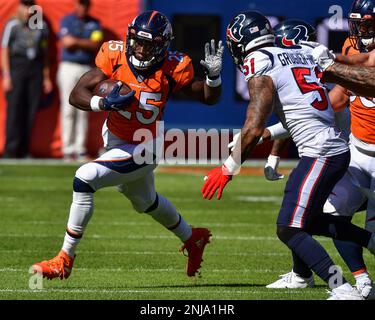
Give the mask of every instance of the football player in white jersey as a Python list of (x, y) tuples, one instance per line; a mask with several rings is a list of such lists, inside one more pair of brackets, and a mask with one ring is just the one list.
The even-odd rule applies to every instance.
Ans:
[[(283, 21), (273, 27), (275, 35), (275, 43), (277, 46), (286, 48), (298, 45), (299, 41), (316, 41), (316, 29), (311, 25), (303, 20), (295, 19), (289, 19), (284, 21)], [(267, 180), (274, 181), (285, 178), (284, 176), (278, 172), (278, 168), (280, 160), (280, 153), (287, 145), (290, 139), (278, 139), (274, 140), (271, 151), (267, 159), (264, 169), (264, 174)]]
[[(341, 216), (345, 219), (351, 219), (355, 212), (367, 209), (366, 218), (366, 230), (375, 231), (375, 215), (372, 177), (373, 173), (373, 155), (369, 154), (374, 143), (374, 132), (372, 124), (374, 117), (374, 99), (356, 96), (340, 86), (336, 86), (329, 95), (333, 107), (336, 111), (346, 107), (350, 104), (353, 120), (353, 132), (351, 136), (351, 161), (348, 172), (336, 185), (330, 195), (324, 207), (324, 212)], [(364, 78), (367, 72), (362, 66), (370, 67), (375, 65), (374, 54), (375, 32), (375, 15), (374, 11), (375, 5), (374, 0), (360, 0), (353, 3), (349, 16), (350, 34), (343, 47), (343, 55), (336, 57), (323, 45), (316, 47), (312, 52), (315, 61), (323, 72), (323, 80), (327, 82), (336, 82), (332, 75), (345, 73), (346, 77), (340, 84), (346, 85), (349, 90), (363, 92), (367, 94), (371, 93), (371, 87)], [(355, 278), (358, 291), (367, 299), (375, 299), (375, 288), (369, 276), (362, 254), (362, 248), (353, 243), (342, 241), (334, 240), (335, 246)], [(267, 286), (269, 288), (303, 288), (309, 286), (313, 283), (312, 273), (305, 264), (294, 261), (293, 270), (281, 276), (279, 280)], [(361, 87), (350, 82), (353, 71), (356, 75), (353, 80), (360, 80)], [(356, 72), (348, 65), (358, 65)]]
[(251, 98), (241, 136), (232, 153), (223, 165), (210, 171), (207, 175), (201, 191), (205, 199), (212, 199), (217, 190), (219, 200), (225, 186), (240, 169), (241, 163), (245, 161), (258, 142), (264, 130), (267, 119), (272, 112), (276, 113), (283, 125), (289, 132), (298, 149), (301, 159), (289, 177), (284, 193), (284, 197), (277, 221), (277, 235), (282, 242), (286, 244), (295, 256), (302, 261), (320, 277), (331, 286), (331, 299), (362, 299), (360, 293), (347, 282), (342, 275), (339, 282), (331, 280), (332, 275), (337, 279), (339, 271), (323, 247), (311, 235), (322, 235), (342, 240), (353, 241), (375, 253), (375, 235), (337, 217), (322, 213), (323, 205), (334, 186), (346, 172), (350, 159), (348, 144), (334, 124), (334, 114), (326, 90), (320, 83), (316, 72), (316, 65), (311, 54), (312, 48), (306, 46), (290, 49), (279, 48), (274, 45), (275, 38), (269, 22), (265, 16), (254, 10), (237, 14), (227, 28), (227, 44), (235, 64), (240, 68), (248, 82), (249, 94)]

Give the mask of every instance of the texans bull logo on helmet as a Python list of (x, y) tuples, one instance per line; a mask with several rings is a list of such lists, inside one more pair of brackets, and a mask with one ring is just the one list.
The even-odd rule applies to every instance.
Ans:
[(239, 15), (235, 17), (235, 22), (231, 27), (227, 29), (227, 36), (229, 36), (232, 40), (236, 42), (240, 42), (242, 40), (243, 36), (243, 35), (241, 32), (241, 31), (243, 27), (243, 23), (246, 18), (247, 17), (243, 14), (239, 14)]
[(283, 37), (282, 40), (282, 44), (285, 46), (292, 46), (296, 45), (299, 41), (306, 41), (309, 39), (308, 30), (304, 25), (297, 25), (292, 29), (296, 31), (291, 33), (290, 33)]

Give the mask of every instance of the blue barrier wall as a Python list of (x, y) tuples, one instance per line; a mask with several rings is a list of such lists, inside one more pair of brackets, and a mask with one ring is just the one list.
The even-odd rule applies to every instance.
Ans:
[[(258, 10), (267, 15), (272, 15), (285, 18), (300, 18), (314, 25), (318, 19), (330, 17), (329, 8), (333, 5), (341, 5), (345, 17), (347, 15), (351, 5), (351, 1), (333, 0), (315, 0), (307, 2), (292, 0), (268, 0), (250, 1), (236, 0), (232, 1), (226, 0), (191, 0), (183, 2), (182, 1), (160, 0), (150, 0), (145, 2), (145, 8), (158, 10), (164, 13), (171, 19), (177, 14), (209, 14), (221, 16), (221, 39), (225, 40), (225, 30), (227, 25), (234, 15), (243, 10)], [(209, 107), (202, 106), (201, 104), (189, 101), (171, 100), (168, 105), (165, 114), (166, 127), (193, 128), (241, 128), (248, 103), (239, 101), (235, 99), (235, 69), (227, 50), (224, 55), (224, 60), (222, 77), (223, 81), (223, 90), (221, 100), (219, 104), (215, 106)], [(204, 51), (202, 47), (202, 58)]]

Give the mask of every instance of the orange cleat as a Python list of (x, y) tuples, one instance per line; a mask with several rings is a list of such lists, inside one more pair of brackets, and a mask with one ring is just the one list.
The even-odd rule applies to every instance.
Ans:
[(33, 269), (34, 273), (41, 273), (45, 277), (50, 280), (54, 278), (60, 277), (61, 280), (66, 279), (69, 277), (72, 270), (73, 263), (75, 258), (75, 256), (72, 258), (62, 250), (61, 250), (57, 256), (50, 260), (46, 260), (39, 263), (33, 264)]
[[(203, 228), (192, 228), (192, 235), (184, 244), (179, 251), (182, 252), (188, 257), (187, 270), (187, 276), (191, 277), (195, 276), (201, 266), (202, 258), (205, 246), (210, 242), (209, 239), (212, 235), (209, 229)], [(188, 252), (185, 254), (185, 249)]]

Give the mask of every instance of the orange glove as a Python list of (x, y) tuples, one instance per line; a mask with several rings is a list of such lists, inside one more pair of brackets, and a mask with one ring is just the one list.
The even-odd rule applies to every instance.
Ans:
[(218, 191), (217, 199), (220, 200), (222, 195), (223, 190), (227, 184), (232, 178), (232, 175), (230, 175), (226, 166), (222, 164), (222, 166), (216, 168), (208, 172), (207, 176), (205, 177), (205, 181), (201, 191), (203, 198), (211, 200), (217, 189)]

